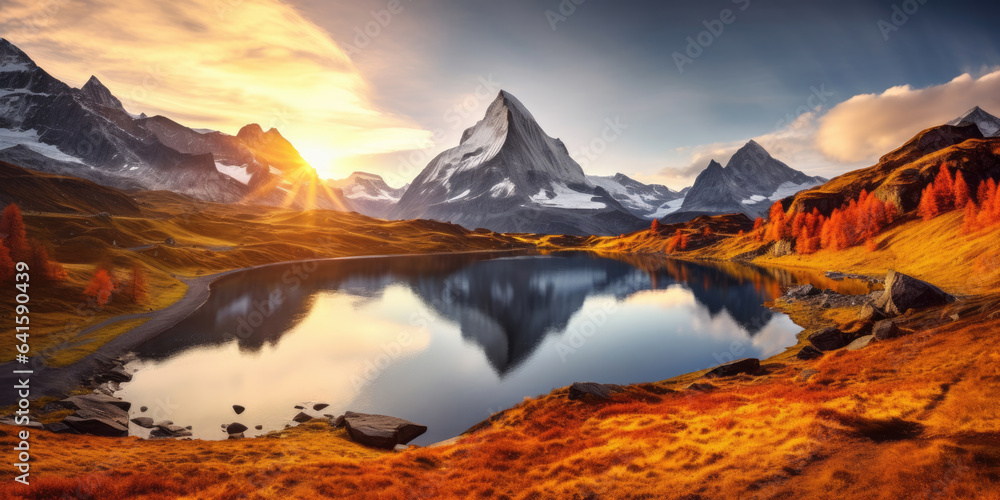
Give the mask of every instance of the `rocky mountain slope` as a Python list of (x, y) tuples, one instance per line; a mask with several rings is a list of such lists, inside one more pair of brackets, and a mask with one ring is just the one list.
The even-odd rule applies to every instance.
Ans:
[(660, 217), (659, 213), (679, 205), (687, 190), (679, 192), (658, 184), (645, 184), (620, 173), (613, 176), (587, 176), (588, 181), (604, 189), (625, 208), (638, 217), (648, 220)]
[(321, 188), (314, 171), (275, 130), (264, 132), (256, 125), (247, 126), (238, 136), (193, 130), (162, 116), (133, 115), (126, 110), (119, 99), (95, 77), (91, 77), (81, 89), (75, 89), (53, 77), (39, 67), (22, 51), (8, 41), (0, 38), (0, 158), (35, 170), (84, 178), (107, 186), (126, 189), (168, 190), (208, 201), (232, 203), (246, 201), (311, 208), (347, 208), (346, 202), (339, 192)]

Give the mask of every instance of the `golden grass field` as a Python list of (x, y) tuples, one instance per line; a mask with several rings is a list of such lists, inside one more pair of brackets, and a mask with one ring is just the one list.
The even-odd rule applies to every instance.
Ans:
[[(970, 236), (959, 234), (960, 215), (957, 211), (930, 221), (902, 220), (880, 235), (874, 253), (860, 247), (838, 252), (824, 250), (810, 256), (759, 257), (753, 262), (810, 273), (833, 270), (882, 276), (890, 267), (936, 284), (964, 300), (951, 305), (906, 316), (900, 325), (912, 334), (855, 351), (838, 351), (809, 362), (793, 357), (808, 334), (820, 327), (850, 322), (856, 309), (812, 310), (796, 304), (775, 303), (804, 328), (798, 346), (763, 362), (763, 375), (714, 379), (711, 390), (687, 389), (702, 373), (635, 386), (605, 402), (567, 400), (565, 389), (525, 401), (452, 444), (394, 452), (375, 451), (353, 443), (326, 422), (314, 422), (262, 438), (232, 441), (153, 441), (58, 435), (32, 430), (32, 486), (0, 488), (0, 498), (676, 498), (681, 499), (746, 498), (1000, 498), (1000, 358), (997, 230)], [(328, 212), (254, 211), (238, 206), (191, 206), (173, 194), (142, 194), (143, 216), (114, 218), (106, 225), (83, 217), (28, 215), (29, 228), (58, 243), (55, 258), (66, 263), (71, 279), (60, 286), (61, 294), (38, 304), (55, 324), (66, 320), (61, 310), (76, 300), (93, 266), (108, 260), (120, 267), (138, 263), (148, 268), (155, 303), (140, 307), (161, 307), (183, 294), (185, 277), (280, 260), (367, 254), (519, 248), (581, 249), (627, 260), (640, 253), (660, 253), (666, 237), (645, 231), (621, 238), (578, 238), (476, 233), (429, 221), (381, 222), (356, 215)], [(700, 241), (700, 228), (690, 228), (693, 248), (679, 257), (723, 261), (755, 249), (760, 244), (721, 225), (712, 237)], [(113, 325), (62, 358), (65, 363), (129, 325)], [(114, 303), (89, 319), (90, 323), (139, 310), (139, 306)], [(12, 448), (16, 428), (0, 426), (0, 446)], [(174, 247), (161, 243), (169, 236), (176, 240)]]

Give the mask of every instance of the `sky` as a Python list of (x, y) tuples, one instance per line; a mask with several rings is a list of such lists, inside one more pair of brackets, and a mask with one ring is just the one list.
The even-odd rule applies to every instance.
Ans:
[(924, 128), (948, 122), (976, 105), (1000, 115), (1000, 2), (944, 2), (940, 0), (822, 1), (749, 0), (673, 1), (542, 0), (523, 1), (449, 0), (143, 0), (0, 0), (0, 34), (26, 51), (40, 66), (72, 86), (82, 86), (93, 73), (119, 97), (131, 113), (163, 114), (191, 126), (235, 133), (248, 122), (278, 128), (326, 178), (343, 178), (356, 169), (381, 174), (396, 187), (410, 181), (436, 154), (457, 144), (464, 129), (475, 124), (501, 88), (517, 96), (549, 135), (560, 138), (589, 175), (624, 173), (642, 181), (683, 188), (714, 158), (724, 164), (736, 149), (752, 138), (793, 168), (828, 177), (871, 164)]

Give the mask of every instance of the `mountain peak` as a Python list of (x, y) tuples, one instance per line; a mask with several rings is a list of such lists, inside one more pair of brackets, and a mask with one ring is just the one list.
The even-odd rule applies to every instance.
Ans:
[(1000, 136), (1000, 119), (984, 110), (980, 106), (975, 106), (959, 117), (947, 125), (958, 126), (973, 124), (977, 125), (984, 137), (993, 137)]
[(706, 170), (722, 170), (723, 166), (719, 163), (716, 160), (712, 159), (709, 164), (706, 168)]
[(30, 57), (19, 48), (4, 38), (0, 38), (0, 66), (17, 65), (32, 65), (34, 64)]
[(80, 90), (81, 95), (85, 97), (89, 102), (103, 106), (124, 110), (123, 106), (120, 100), (116, 98), (106, 86), (95, 76), (91, 76), (84, 86)]

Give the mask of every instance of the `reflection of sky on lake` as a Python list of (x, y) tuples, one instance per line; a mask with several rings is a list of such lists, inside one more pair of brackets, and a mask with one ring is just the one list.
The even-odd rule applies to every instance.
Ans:
[[(668, 273), (661, 275), (614, 260), (574, 257), (538, 257), (469, 262), (428, 272), (378, 268), (363, 272), (353, 267), (321, 272), (289, 297), (258, 329), (266, 339), (217, 336), (220, 331), (236, 331), (234, 326), (248, 303), (257, 303), (273, 291), (276, 281), (261, 274), (220, 283), (205, 308), (139, 350), (138, 372), (118, 395), (134, 404), (157, 409), (167, 400), (173, 409), (163, 416), (180, 425), (193, 425), (196, 438), (222, 439), (221, 423), (264, 424), (264, 432), (283, 427), (297, 412), (292, 406), (309, 400), (331, 403), (322, 413), (340, 414), (347, 410), (387, 414), (428, 425), (429, 431), (414, 442), (423, 445), (456, 435), (494, 412), (579, 380), (621, 384), (660, 380), (741, 357), (767, 358), (794, 343), (799, 328), (786, 317), (763, 308), (769, 288), (704, 267), (684, 264), (691, 285)], [(236, 417), (230, 406), (245, 405), (246, 413)]]

